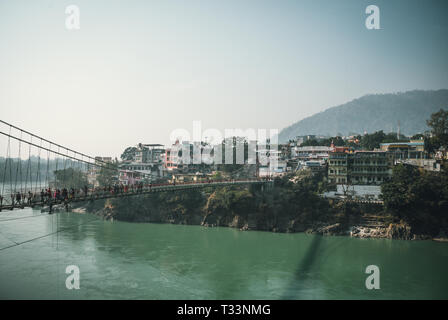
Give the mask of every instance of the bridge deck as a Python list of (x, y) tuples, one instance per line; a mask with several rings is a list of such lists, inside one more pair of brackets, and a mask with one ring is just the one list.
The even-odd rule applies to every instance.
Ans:
[(171, 191), (177, 191), (200, 188), (213, 187), (232, 185), (257, 184), (273, 183), (271, 180), (247, 179), (249, 180), (237, 180), (227, 181), (207, 182), (174, 184), (150, 186), (146, 186), (139, 191), (131, 191), (114, 193), (107, 191), (95, 191), (85, 196), (84, 195), (71, 198), (58, 200), (53, 198), (47, 199), (44, 201), (23, 201), (19, 204), (8, 204), (0, 205), (0, 211), (5, 210), (12, 210), (16, 208), (22, 209), (26, 207), (47, 206), (52, 206), (60, 204), (65, 204), (88, 201), (104, 199), (117, 198), (148, 194)]

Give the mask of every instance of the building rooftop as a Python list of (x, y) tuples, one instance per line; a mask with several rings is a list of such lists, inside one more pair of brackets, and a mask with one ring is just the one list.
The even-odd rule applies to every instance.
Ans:
[(424, 145), (424, 141), (420, 141), (422, 142), (402, 142), (386, 143), (382, 143), (379, 145), (384, 146), (396, 145), (407, 146), (422, 146)]
[(302, 147), (296, 147), (295, 151), (330, 151), (334, 149), (332, 147), (322, 146), (306, 146)]

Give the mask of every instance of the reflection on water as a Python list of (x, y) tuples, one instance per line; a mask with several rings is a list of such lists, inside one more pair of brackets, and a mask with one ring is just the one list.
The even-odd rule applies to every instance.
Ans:
[[(333, 299), (448, 298), (448, 248), (447, 244), (428, 241), (361, 240), (344, 237), (325, 237), (302, 234), (280, 234), (265, 232), (242, 232), (234, 229), (158, 224), (140, 224), (104, 221), (94, 216), (71, 213), (43, 214), (35, 210), (26, 209), (0, 213), (0, 294), (0, 298), (109, 299)], [(365, 269), (370, 264), (379, 265), (381, 272), (381, 290), (366, 290), (364, 283), (366, 278)], [(81, 290), (67, 290), (65, 286), (65, 268), (69, 265), (77, 265), (81, 273)]]

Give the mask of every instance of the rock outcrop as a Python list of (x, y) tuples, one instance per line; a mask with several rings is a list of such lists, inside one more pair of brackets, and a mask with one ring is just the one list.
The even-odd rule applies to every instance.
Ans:
[(387, 229), (386, 234), (387, 238), (392, 239), (407, 240), (411, 240), (415, 237), (414, 236), (411, 231), (411, 227), (408, 224), (404, 223), (401, 223), (397, 224), (390, 224), (388, 228)]
[[(258, 230), (274, 232), (286, 232), (290, 233), (303, 232), (328, 236), (335, 235), (346, 235), (359, 238), (378, 238), (408, 240), (423, 240), (432, 239), (432, 236), (415, 234), (410, 225), (402, 221), (398, 222), (392, 222), (392, 217), (385, 215), (368, 215), (358, 216), (354, 215), (347, 217), (341, 214), (334, 214), (323, 216), (318, 221), (314, 220), (312, 215), (305, 212), (295, 215), (291, 214), (285, 215), (274, 212), (255, 212), (240, 214), (219, 208), (196, 207), (187, 212), (176, 206), (154, 206), (147, 200), (143, 200), (139, 206), (116, 206), (121, 203), (106, 201), (102, 204), (94, 203), (78, 207), (72, 211), (80, 213), (89, 212), (100, 216), (107, 220), (122, 220), (134, 222), (148, 222), (199, 225), (210, 227), (228, 227), (237, 228), (244, 231), (249, 230)], [(58, 207), (54, 206), (54, 212), (65, 210), (63, 206)], [(444, 234), (437, 238), (445, 239)]]

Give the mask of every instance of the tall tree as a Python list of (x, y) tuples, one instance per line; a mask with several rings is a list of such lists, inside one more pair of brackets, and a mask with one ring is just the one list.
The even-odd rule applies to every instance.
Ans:
[(135, 158), (136, 152), (139, 150), (135, 147), (129, 147), (124, 150), (120, 157), (123, 161), (128, 160), (134, 160)]
[(118, 176), (118, 168), (116, 163), (108, 163), (107, 165), (100, 168), (97, 179), (100, 186), (108, 186), (112, 185), (117, 182)]
[(56, 187), (64, 188), (80, 188), (88, 183), (87, 177), (85, 173), (78, 169), (70, 168), (59, 170), (54, 171)]
[(448, 111), (441, 109), (439, 111), (432, 114), (429, 120), (427, 120), (427, 125), (431, 128), (431, 132), (433, 136), (431, 140), (431, 144), (436, 148), (443, 146), (448, 146)]
[(386, 135), (382, 130), (373, 133), (364, 135), (361, 140), (361, 146), (366, 149), (368, 150), (372, 150), (375, 148), (379, 148), (380, 145), (386, 137)]

